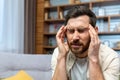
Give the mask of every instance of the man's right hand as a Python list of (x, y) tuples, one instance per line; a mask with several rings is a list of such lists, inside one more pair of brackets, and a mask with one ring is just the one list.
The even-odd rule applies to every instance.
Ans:
[(68, 46), (67, 42), (64, 42), (66, 30), (66, 26), (62, 26), (58, 31), (56, 35), (57, 44), (58, 46), (59, 54), (58, 59), (65, 58), (67, 54), (69, 49)]

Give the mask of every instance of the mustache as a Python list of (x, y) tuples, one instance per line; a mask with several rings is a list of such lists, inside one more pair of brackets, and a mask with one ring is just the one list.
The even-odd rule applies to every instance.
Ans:
[(83, 45), (83, 43), (78, 41), (76, 42), (77, 41), (73, 41), (69, 44), (72, 45)]

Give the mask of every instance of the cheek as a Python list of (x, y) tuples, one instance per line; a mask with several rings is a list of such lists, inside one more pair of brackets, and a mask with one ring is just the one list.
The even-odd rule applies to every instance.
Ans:
[(89, 41), (90, 39), (90, 34), (88, 32), (87, 37)]
[(67, 40), (71, 40), (72, 39), (72, 35), (68, 34), (66, 34), (66, 36)]
[(84, 35), (83, 34), (82, 41), (88, 43), (86, 42), (90, 41), (90, 35), (88, 34)]
[(66, 37), (68, 44), (72, 41), (72, 35), (67, 35), (66, 33)]
[(84, 39), (88, 39), (86, 40), (90, 39), (90, 36), (89, 35), (85, 35), (84, 38)]

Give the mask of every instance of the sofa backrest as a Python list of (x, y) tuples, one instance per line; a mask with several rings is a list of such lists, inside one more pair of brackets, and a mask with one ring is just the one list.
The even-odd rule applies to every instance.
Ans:
[(22, 70), (26, 70), (24, 71), (26, 72), (31, 76), (32, 76), (34, 80), (51, 80), (51, 76), (52, 72), (51, 71), (51, 55), (47, 55), (33, 54), (22, 54), (6, 53), (0, 53), (0, 78), (4, 78), (15, 75), (18, 71)]

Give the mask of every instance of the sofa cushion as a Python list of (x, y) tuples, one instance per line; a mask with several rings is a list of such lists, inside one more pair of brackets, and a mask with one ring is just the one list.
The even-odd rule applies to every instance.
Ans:
[(23, 70), (20, 71), (16, 74), (7, 78), (3, 79), (4, 80), (32, 80), (34, 79)]
[(22, 54), (6, 53), (0, 53), (0, 78), (8, 77), (14, 75), (20, 70), (24, 70), (36, 80), (41, 80), (39, 79), (44, 80), (50, 80), (51, 76), (51, 55), (47, 55), (33, 54)]

